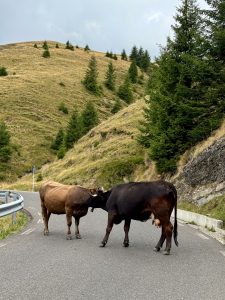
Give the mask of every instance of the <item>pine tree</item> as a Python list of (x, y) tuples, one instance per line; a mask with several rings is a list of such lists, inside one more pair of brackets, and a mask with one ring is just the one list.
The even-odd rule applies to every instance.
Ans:
[(218, 126), (221, 119), (221, 109), (218, 109), (217, 102), (212, 86), (216, 75), (210, 60), (208, 58), (202, 31), (202, 22), (197, 5), (195, 0), (183, 0), (175, 18), (176, 23), (172, 27), (174, 31), (174, 40), (168, 39), (167, 46), (162, 52), (158, 62), (158, 67), (153, 73), (150, 81), (148, 85), (150, 88), (149, 92), (150, 98), (147, 102), (147, 107), (145, 110), (145, 121), (142, 125), (142, 133), (140, 137), (142, 144), (150, 146), (149, 155), (156, 163), (157, 170), (161, 173), (164, 172), (174, 172), (176, 169), (176, 163), (182, 153), (191, 146), (197, 142), (205, 138)]
[(100, 90), (98, 85), (97, 82), (98, 73), (97, 68), (97, 62), (95, 57), (93, 56), (92, 56), (89, 63), (88, 69), (87, 69), (85, 77), (83, 83), (87, 90), (97, 95), (100, 94)]
[(34, 47), (34, 48), (38, 48), (37, 44), (35, 42)]
[(141, 62), (140, 68), (145, 72), (149, 72), (148, 71), (150, 67), (150, 63), (151, 61), (150, 56), (147, 50), (146, 49), (142, 57)]
[(10, 135), (8, 131), (4, 122), (0, 122), (0, 165), (6, 163), (10, 160), (12, 152), (11, 150), (10, 141)]
[(114, 114), (118, 112), (121, 108), (122, 107), (121, 102), (118, 98), (117, 98), (111, 110), (112, 113)]
[(115, 74), (115, 70), (111, 61), (108, 65), (108, 69), (106, 75), (105, 86), (109, 89), (113, 91), (115, 90), (115, 78), (116, 78)]
[(55, 150), (59, 150), (62, 145), (64, 144), (64, 136), (65, 138), (64, 132), (62, 128), (60, 128), (56, 136), (54, 141), (52, 142), (51, 149)]
[(76, 107), (75, 107), (70, 118), (68, 125), (66, 129), (65, 140), (65, 145), (66, 149), (68, 149), (72, 148), (75, 142), (77, 142), (82, 135), (82, 129), (81, 118), (78, 112)]
[(89, 46), (87, 44), (84, 49), (84, 51), (89, 52), (90, 50)]
[(138, 51), (138, 53), (136, 61), (137, 66), (141, 68), (142, 70), (142, 64), (144, 56), (144, 51), (142, 47), (140, 47)]
[(116, 54), (114, 54), (112, 58), (115, 60), (117, 60), (118, 59)]
[(129, 57), (131, 61), (135, 61), (137, 64), (138, 56), (138, 50), (136, 46), (134, 46), (131, 51), (130, 57)]
[(123, 60), (127, 61), (128, 60), (127, 55), (125, 49), (123, 49), (121, 55), (121, 60)]
[(59, 44), (57, 42), (55, 48), (59, 48)]
[(74, 47), (69, 41), (69, 39), (66, 43), (66, 47), (65, 48), (69, 50), (74, 51)]
[(110, 55), (108, 51), (107, 51), (105, 56), (108, 57), (110, 57)]
[(50, 56), (50, 53), (48, 49), (45, 49), (42, 55), (42, 57), (47, 58), (51, 57)]
[(109, 54), (109, 58), (113, 58), (113, 55), (112, 50)]
[(81, 116), (82, 122), (83, 134), (86, 134), (87, 132), (98, 124), (98, 117), (97, 112), (92, 102), (88, 101), (90, 102), (87, 102), (86, 106)]
[(138, 75), (138, 70), (135, 60), (131, 62), (128, 72), (130, 79), (132, 83), (137, 83)]
[(43, 49), (48, 50), (49, 48), (46, 40), (45, 40), (42, 46)]
[(127, 103), (129, 104), (131, 103), (133, 99), (133, 95), (131, 85), (129, 74), (128, 74), (125, 79), (123, 84), (119, 87), (118, 92), (118, 96)]

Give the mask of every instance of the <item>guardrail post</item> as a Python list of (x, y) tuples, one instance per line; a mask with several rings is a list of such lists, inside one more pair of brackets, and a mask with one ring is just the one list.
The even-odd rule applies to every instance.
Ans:
[[(12, 224), (15, 224), (16, 222), (16, 212), (12, 213)], [(13, 201), (16, 201), (17, 199), (17, 197), (15, 193), (13, 196)]]

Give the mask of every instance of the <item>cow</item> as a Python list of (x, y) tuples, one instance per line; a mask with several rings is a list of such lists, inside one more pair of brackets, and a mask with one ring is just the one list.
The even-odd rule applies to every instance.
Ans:
[(70, 228), (72, 224), (72, 217), (76, 218), (75, 219), (75, 235), (77, 239), (81, 238), (79, 231), (79, 222), (80, 218), (86, 215), (88, 211), (87, 201), (92, 195), (96, 193), (96, 189), (87, 189), (83, 187), (74, 185), (65, 185), (52, 181), (48, 181), (43, 183), (39, 191), (41, 201), (42, 215), (44, 223), (44, 236), (49, 234), (48, 224), (49, 220), (51, 214), (66, 214), (67, 224), (68, 228), (67, 237), (68, 241), (72, 239), (71, 232)]
[[(101, 247), (105, 247), (114, 224), (120, 224), (124, 219), (124, 228), (125, 236), (123, 244), (125, 248), (129, 246), (129, 238), (128, 236), (131, 220), (147, 221), (152, 216), (154, 224), (161, 227), (161, 236), (154, 250), (158, 252), (162, 247), (165, 240), (166, 240), (166, 247), (164, 252), (165, 256), (170, 254), (172, 232), (173, 234), (175, 243), (178, 247), (177, 234), (177, 192), (175, 187), (171, 183), (164, 181), (154, 181), (152, 182), (133, 182), (117, 185), (105, 193), (101, 190), (97, 192), (97, 196), (90, 197), (88, 205), (93, 208), (101, 208), (108, 212), (108, 222), (105, 235), (101, 243)], [(174, 208), (174, 227), (171, 223), (170, 218)]]

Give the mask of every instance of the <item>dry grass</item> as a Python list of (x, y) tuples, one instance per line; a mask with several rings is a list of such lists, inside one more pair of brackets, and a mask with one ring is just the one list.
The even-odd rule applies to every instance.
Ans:
[[(44, 166), (41, 171), (44, 180), (51, 179), (68, 184), (80, 184), (84, 186), (98, 186), (102, 185), (108, 187), (113, 184), (124, 181), (133, 179), (136, 168), (143, 164), (144, 150), (137, 142), (136, 139), (138, 132), (137, 128), (139, 121), (142, 117), (142, 107), (145, 103), (140, 100), (119, 112), (92, 130), (77, 143), (72, 150), (68, 152), (64, 159), (53, 162)], [(7, 186), (8, 188), (27, 189), (31, 189), (32, 179), (30, 175), (24, 177), (16, 183), (11, 186)], [(40, 183), (36, 183), (36, 189), (39, 187)]]
[[(51, 58), (48, 59), (42, 58), (43, 49), (41, 48), (42, 42), (36, 42), (39, 49), (33, 48), (34, 42), (0, 46), (0, 66), (6, 67), (10, 76), (0, 77), (0, 104), (1, 108), (0, 115), (0, 120), (3, 119), (6, 123), (10, 131), (13, 143), (18, 151), (14, 151), (12, 162), (5, 174), (8, 181), (13, 181), (16, 177), (30, 171), (32, 165), (40, 167), (45, 163), (52, 161), (54, 158), (53, 154), (48, 150), (53, 137), (60, 126), (65, 126), (69, 117), (58, 110), (59, 103), (64, 102), (71, 112), (75, 103), (81, 111), (88, 100), (92, 100), (97, 107), (101, 120), (105, 120), (111, 115), (110, 111), (115, 101), (115, 95), (106, 89), (103, 84), (108, 63), (111, 59), (104, 57), (105, 53), (93, 52), (86, 53), (83, 49), (75, 49), (75, 51), (66, 50), (65, 45), (59, 44), (59, 49), (55, 48), (55, 42), (48, 42), (50, 47)], [(103, 95), (100, 97), (96, 97), (88, 93), (83, 86), (81, 82), (84, 77), (90, 57), (94, 54), (96, 56), (98, 64), (99, 74), (99, 82), (103, 87)], [(117, 74), (117, 87), (121, 82), (129, 66), (128, 62), (119, 60), (113, 61)], [(143, 88), (136, 86), (137, 91), (136, 98)], [(62, 82), (64, 86), (60, 85)]]

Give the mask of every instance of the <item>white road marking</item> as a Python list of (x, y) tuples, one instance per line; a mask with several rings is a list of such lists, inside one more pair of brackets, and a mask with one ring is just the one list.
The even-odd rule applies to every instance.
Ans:
[(43, 224), (43, 220), (41, 219), (40, 218), (37, 222), (38, 225), (40, 223)]
[(197, 233), (197, 235), (201, 238), (205, 240), (209, 240), (209, 238), (202, 234), (201, 233)]
[(0, 244), (0, 248), (6, 246), (8, 244), (2, 244), (1, 246)]
[(220, 251), (220, 252), (225, 258), (225, 251)]
[(34, 231), (36, 229), (29, 229), (24, 232), (20, 234), (22, 235), (27, 235)]

